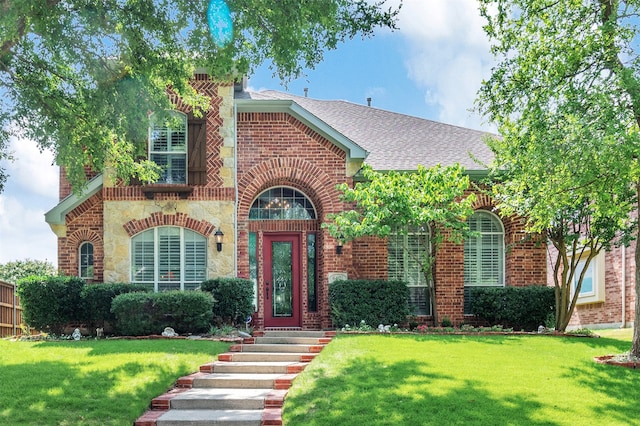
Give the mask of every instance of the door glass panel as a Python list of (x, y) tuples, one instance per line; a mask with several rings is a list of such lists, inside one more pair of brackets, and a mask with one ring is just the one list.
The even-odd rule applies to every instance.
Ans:
[(272, 303), (273, 317), (291, 317), (293, 314), (292, 297), (292, 281), (293, 277), (292, 270), (292, 242), (272, 242), (272, 269), (273, 291)]

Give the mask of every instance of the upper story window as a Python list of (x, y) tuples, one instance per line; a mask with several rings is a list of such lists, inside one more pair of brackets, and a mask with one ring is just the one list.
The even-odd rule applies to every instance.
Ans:
[(429, 232), (425, 229), (411, 229), (406, 234), (398, 232), (390, 235), (388, 239), (388, 276), (390, 280), (397, 280), (405, 282), (409, 288), (409, 306), (414, 315), (430, 315), (430, 311), (429, 294), (425, 277), (420, 265), (419, 259), (423, 259), (429, 250)]
[(85, 242), (80, 245), (79, 250), (79, 274), (80, 278), (85, 279), (94, 279), (94, 247), (92, 243), (88, 242)]
[(467, 238), (464, 244), (464, 286), (504, 286), (504, 230), (502, 224), (498, 217), (489, 212), (483, 211), (476, 211), (468, 220), (470, 230), (477, 232), (478, 236)]
[(177, 290), (192, 290), (198, 287), (202, 281), (206, 279), (207, 255), (207, 237), (185, 228), (169, 226), (150, 228), (132, 237), (131, 242), (131, 281), (137, 283), (143, 283), (147, 284), (156, 291)]
[(316, 212), (314, 207), (310, 200), (302, 193), (292, 188), (286, 187), (277, 187), (266, 190), (253, 202), (249, 214), (249, 220), (312, 220), (316, 219)]
[(161, 174), (158, 183), (177, 184), (187, 184), (187, 116), (180, 112), (173, 111), (165, 114), (152, 114), (149, 135), (149, 158), (162, 168)]

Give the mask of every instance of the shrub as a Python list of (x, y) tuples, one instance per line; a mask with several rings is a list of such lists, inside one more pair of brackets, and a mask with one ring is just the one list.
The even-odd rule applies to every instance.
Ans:
[(148, 289), (140, 285), (125, 283), (101, 283), (99, 284), (90, 284), (84, 286), (81, 292), (83, 316), (82, 322), (91, 326), (92, 328), (97, 326), (104, 327), (105, 322), (114, 323), (116, 318), (111, 311), (112, 301), (117, 295), (132, 292), (147, 292)]
[(478, 317), (493, 325), (500, 324), (517, 330), (536, 331), (540, 325), (548, 324), (550, 314), (554, 316), (555, 308), (555, 293), (552, 287), (534, 285), (525, 287), (515, 287), (471, 288), (471, 310)]
[(370, 280), (340, 280), (329, 284), (329, 300), (331, 307), (331, 317), (335, 326), (342, 327), (348, 324), (359, 324), (363, 321), (369, 325), (404, 323), (410, 313), (408, 303), (409, 290), (405, 283), (398, 281)]
[(18, 280), (17, 293), (20, 298), (24, 322), (35, 329), (60, 335), (69, 322), (79, 322), (82, 316), (81, 301), (81, 291), (85, 283), (82, 279), (75, 277), (51, 276), (31, 276)]
[(211, 293), (214, 301), (213, 310), (215, 322), (219, 324), (228, 324), (233, 325), (244, 322), (254, 311), (253, 301), (254, 291), (254, 286), (251, 280), (236, 278), (218, 278), (202, 282), (201, 289)]
[(118, 334), (135, 336), (161, 333), (165, 327), (171, 327), (180, 334), (205, 332), (209, 329), (212, 312), (213, 300), (210, 294), (199, 291), (169, 291), (160, 293), (152, 293), (134, 292), (117, 295), (113, 300), (111, 310), (116, 319), (115, 329)]

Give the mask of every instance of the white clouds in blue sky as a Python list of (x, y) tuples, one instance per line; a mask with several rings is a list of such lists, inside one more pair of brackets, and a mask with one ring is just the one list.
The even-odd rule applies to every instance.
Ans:
[[(476, 0), (404, 0), (399, 20), (399, 32), (381, 31), (372, 39), (349, 41), (335, 51), (327, 52), (322, 63), (304, 77), (291, 82), (287, 87), (293, 94), (304, 95), (303, 88), (309, 88), (309, 97), (323, 99), (341, 99), (362, 104), (370, 97), (374, 107), (472, 128), (490, 130), (478, 117), (470, 112), (482, 79), (489, 76), (492, 60), (486, 38), (482, 30), (483, 21), (478, 12)], [(32, 142), (15, 140), (12, 145), (16, 162), (6, 164), (10, 175), (4, 193), (0, 193), (0, 263), (28, 258), (57, 262), (57, 239), (44, 220), (44, 213), (54, 207), (58, 200), (58, 169), (52, 165), (52, 155), (48, 153), (41, 154)], [(273, 79), (267, 67), (263, 65), (249, 79), (250, 88), (256, 90), (265, 89), (286, 90), (279, 82)]]

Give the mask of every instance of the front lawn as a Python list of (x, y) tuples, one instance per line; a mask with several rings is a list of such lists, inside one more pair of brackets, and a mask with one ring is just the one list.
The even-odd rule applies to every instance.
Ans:
[(629, 352), (631, 339), (595, 338), (501, 335), (486, 336), (454, 335), (349, 335), (339, 334), (295, 381), (285, 401), (284, 418), (285, 425), (515, 425), (640, 425), (640, 371), (594, 363), (593, 356)]
[(25, 342), (19, 341), (0, 340), (0, 424), (13, 426), (24, 425), (56, 425), (60, 426), (83, 425), (131, 425), (145, 410), (153, 398), (165, 392), (177, 378), (197, 371), (200, 365), (213, 361), (217, 354), (226, 351), (229, 345), (225, 343), (201, 340), (162, 339), (158, 340), (101, 340)]

